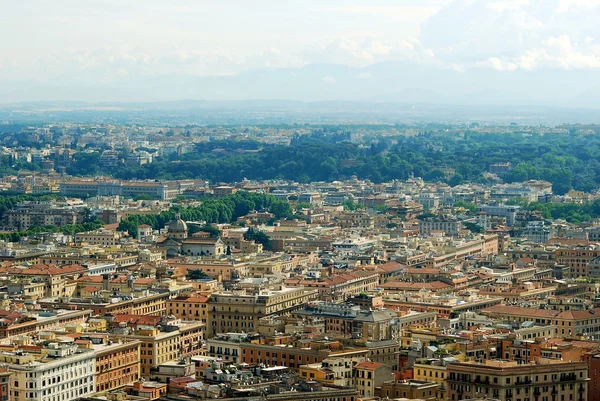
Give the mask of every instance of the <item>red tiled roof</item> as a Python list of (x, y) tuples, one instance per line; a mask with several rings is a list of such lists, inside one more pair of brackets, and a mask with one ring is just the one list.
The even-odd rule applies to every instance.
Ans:
[(22, 268), (5, 266), (0, 267), (0, 274), (9, 275), (58, 275), (65, 274), (82, 273), (87, 271), (87, 268), (79, 265), (67, 265), (61, 266), (37, 264), (31, 267)]
[(159, 323), (162, 317), (158, 316), (137, 315), (127, 314), (119, 314), (114, 316), (113, 322), (118, 323), (125, 322), (129, 324), (146, 325), (155, 325)]
[(355, 366), (356, 369), (375, 370), (385, 365), (383, 363), (375, 362), (365, 361), (360, 363)]

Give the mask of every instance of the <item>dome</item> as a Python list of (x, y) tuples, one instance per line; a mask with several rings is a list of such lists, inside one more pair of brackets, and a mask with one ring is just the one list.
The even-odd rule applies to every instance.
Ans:
[(168, 225), (168, 231), (169, 233), (182, 232), (187, 232), (188, 230), (187, 224), (182, 220), (179, 214), (177, 214), (175, 219)]

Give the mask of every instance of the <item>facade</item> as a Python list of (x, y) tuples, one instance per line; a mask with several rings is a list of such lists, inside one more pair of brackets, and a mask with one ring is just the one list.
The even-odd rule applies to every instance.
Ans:
[(525, 400), (526, 398), (542, 400), (568, 400), (583, 401), (588, 399), (588, 365), (584, 362), (567, 362), (539, 359), (533, 363), (521, 364), (515, 362), (496, 360), (488, 360), (483, 364), (470, 362), (452, 363), (447, 366), (448, 400), (452, 401), (477, 398), (493, 398), (508, 401)]
[(55, 206), (50, 202), (23, 202), (15, 209), (10, 210), (4, 213), (4, 217), (6, 226), (20, 230), (27, 230), (35, 226), (61, 226), (79, 224), (83, 222), (83, 214), (77, 210)]
[(381, 386), (384, 382), (390, 378), (393, 370), (388, 366), (382, 363), (366, 361), (358, 364), (353, 368), (354, 380), (353, 384), (361, 396), (366, 397), (374, 397), (376, 392), (376, 388)]
[(42, 358), (21, 351), (0, 354), (0, 362), (6, 363), (8, 369), (12, 372), (10, 394), (10, 401), (29, 401), (33, 400), (46, 401), (50, 400), (63, 401), (72, 401), (91, 394), (95, 392), (95, 355), (92, 350), (80, 349), (75, 345), (50, 343), (46, 349), (47, 354), (52, 358)]
[(223, 334), (219, 334), (206, 340), (207, 349), (206, 352), (208, 356), (217, 358), (228, 362), (239, 363), (241, 362), (242, 351), (241, 347), (242, 343), (250, 342), (250, 336), (245, 333), (227, 333)]
[(439, 394), (438, 388), (441, 387), (437, 383), (430, 381), (414, 379), (409, 380), (395, 381), (384, 382), (377, 390), (376, 394), (383, 399), (406, 399), (410, 400), (414, 399), (428, 401), (438, 401), (445, 400), (445, 398), (441, 398), (436, 394)]
[(172, 315), (178, 318), (188, 320), (196, 320), (207, 324), (208, 318), (208, 297), (200, 295), (181, 295), (168, 300), (167, 305), (167, 314)]
[(317, 298), (318, 290), (306, 288), (283, 288), (279, 290), (267, 290), (255, 295), (240, 291), (235, 293), (229, 293), (225, 292), (212, 294), (208, 302), (208, 332), (211, 336), (218, 333), (237, 332), (252, 332), (258, 329), (259, 318), (287, 312), (300, 308), (308, 302)]
[(430, 235), (434, 231), (442, 231), (449, 235), (456, 235), (463, 230), (462, 222), (455, 218), (447, 217), (430, 217), (418, 221), (420, 235)]
[(115, 246), (119, 244), (121, 239), (123, 236), (123, 232), (101, 229), (99, 230), (79, 233), (75, 234), (75, 243), (86, 243), (90, 245)]
[(363, 292), (367, 292), (377, 287), (379, 283), (379, 274), (375, 272), (354, 272), (352, 273), (346, 273), (316, 280), (302, 279), (289, 279), (284, 281), (286, 285), (294, 287), (304, 287), (318, 290), (320, 299), (331, 300), (343, 300), (350, 296), (358, 295)]
[(130, 341), (121, 343), (119, 342), (112, 344), (94, 344), (93, 348), (96, 355), (96, 392), (108, 391), (121, 388), (130, 383), (137, 381), (140, 377), (140, 355), (141, 341)]
[(314, 317), (323, 318), (325, 325), (325, 332), (349, 338), (361, 338), (367, 341), (378, 341), (387, 340), (399, 337), (399, 328), (398, 317), (396, 313), (388, 309), (370, 310), (362, 310), (357, 306), (342, 304), (323, 302), (315, 302), (308, 305), (304, 308), (294, 312), (294, 314), (300, 317)]

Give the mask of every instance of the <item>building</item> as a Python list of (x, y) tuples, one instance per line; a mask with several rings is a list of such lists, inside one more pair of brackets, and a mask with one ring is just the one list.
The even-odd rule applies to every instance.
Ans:
[(463, 230), (463, 226), (461, 221), (453, 217), (439, 216), (434, 217), (429, 217), (420, 219), (418, 224), (419, 230), (420, 235), (430, 235), (434, 231), (442, 231), (448, 235), (456, 235)]
[(276, 338), (261, 339), (249, 342), (245, 342), (241, 343), (241, 362), (249, 364), (268, 364), (274, 366), (285, 366), (296, 371), (303, 365), (321, 363), (324, 359), (341, 357), (354, 359), (359, 358), (367, 359), (369, 355), (369, 350), (365, 348), (356, 348), (344, 349), (342, 343), (335, 341), (315, 341), (307, 344), (298, 342), (288, 344), (289, 338), (283, 337), (274, 337)]
[(535, 400), (571, 400), (582, 401), (588, 399), (588, 365), (584, 362), (570, 362), (544, 359), (540, 358), (531, 363), (521, 364), (514, 361), (488, 360), (483, 363), (468, 362), (452, 363), (447, 366), (448, 400), (452, 401), (485, 397), (511, 401), (530, 399)]
[[(446, 391), (447, 387), (446, 380), (446, 368), (447, 362), (443, 359), (424, 359), (422, 360), (417, 360), (413, 366), (413, 376), (415, 380), (423, 382), (436, 383), (437, 385), (433, 393), (439, 400), (446, 400)], [(449, 359), (456, 361), (453, 357)], [(382, 393), (382, 394), (387, 396), (387, 394)]]
[(320, 363), (301, 365), (298, 371), (299, 376), (304, 380), (315, 380), (321, 383), (332, 385), (347, 387), (353, 387), (355, 379), (354, 376), (354, 366), (364, 361), (363, 357), (334, 357), (325, 359)]
[(59, 207), (51, 202), (35, 202), (24, 202), (17, 205), (17, 208), (4, 212), (4, 218), (6, 226), (12, 228), (19, 230), (27, 230), (35, 226), (60, 226), (80, 224), (83, 223), (83, 212), (65, 207)]
[(124, 236), (123, 232), (101, 229), (93, 231), (83, 232), (75, 234), (75, 242), (79, 244), (84, 243), (91, 245), (100, 245), (108, 247), (118, 245)]
[(84, 197), (99, 196), (124, 196), (149, 195), (154, 198), (162, 200), (167, 200), (172, 199), (181, 193), (187, 187), (181, 183), (176, 181), (168, 182), (142, 181), (124, 181), (114, 180), (104, 181), (98, 180), (72, 179), (60, 183), (60, 193), (67, 196), (80, 196)]
[(0, 399), (4, 401), (9, 400), (11, 392), (10, 387), (12, 373), (9, 369), (7, 365), (2, 365), (0, 368)]
[(515, 225), (517, 213), (521, 210), (521, 206), (501, 205), (491, 204), (493, 205), (484, 205), (477, 208), (477, 212), (483, 212), (488, 215), (492, 216), (496, 216), (506, 218), (506, 223), (509, 227)]
[(12, 313), (2, 317), (3, 322), (0, 326), (0, 339), (11, 339), (15, 337), (34, 333), (42, 331), (49, 331), (58, 329), (68, 324), (72, 324), (85, 323), (92, 314), (92, 311), (88, 309), (82, 310), (62, 310), (52, 313), (47, 313), (41, 312), (37, 314), (32, 314), (24, 315), (17, 313)]
[(325, 324), (325, 332), (348, 338), (352, 338), (356, 339), (361, 338), (367, 341), (380, 341), (393, 339), (399, 337), (399, 330), (398, 317), (396, 313), (388, 309), (368, 310), (361, 310), (359, 306), (325, 302), (312, 302), (304, 308), (296, 311), (293, 313), (300, 317), (317, 317), (323, 319)]
[(354, 296), (364, 292), (366, 293), (376, 288), (379, 283), (379, 274), (375, 272), (356, 271), (356, 272), (339, 274), (328, 277), (315, 280), (301, 278), (299, 279), (294, 278), (285, 280), (285, 285), (295, 287), (303, 287), (318, 290), (320, 299), (335, 301), (336, 300), (343, 300), (350, 296)]
[(140, 354), (141, 342), (136, 340), (125, 342), (109, 342), (106, 335), (91, 335), (90, 338), (91, 347), (96, 355), (96, 392), (110, 391), (121, 388), (130, 383), (137, 381), (140, 377)]
[(223, 333), (207, 339), (206, 342), (207, 347), (206, 352), (208, 356), (237, 364), (241, 362), (242, 349), (240, 344), (250, 342), (251, 338), (247, 333)]
[(14, 352), (6, 352), (0, 353), (0, 362), (5, 363), (12, 374), (9, 401), (29, 401), (34, 400), (45, 401), (49, 400), (72, 401), (91, 394), (95, 392), (95, 355), (92, 350), (79, 348), (75, 345), (63, 343), (50, 343), (42, 349), (43, 353), (35, 354), (18, 350)]
[(414, 379), (409, 380), (387, 381), (382, 384), (381, 387), (376, 389), (376, 395), (382, 399), (399, 399), (433, 401), (438, 401), (445, 400), (445, 398), (441, 398), (437, 395), (440, 384), (430, 381)]
[(189, 320), (196, 320), (207, 324), (208, 318), (208, 297), (200, 295), (188, 294), (190, 295), (181, 295), (168, 300), (167, 305), (167, 314), (172, 315), (180, 319)]
[(515, 306), (496, 305), (479, 312), (484, 315), (496, 318), (523, 323), (527, 321), (533, 322), (539, 325), (552, 325), (556, 327), (554, 336), (564, 338), (576, 338), (584, 336), (598, 336), (600, 333), (600, 308), (584, 310), (560, 310), (538, 309)]
[(276, 290), (263, 290), (257, 294), (248, 293), (244, 291), (213, 293), (208, 301), (208, 333), (212, 336), (218, 333), (237, 332), (253, 332), (257, 330), (260, 318), (277, 314), (289, 312), (302, 307), (308, 302), (317, 298), (319, 292), (315, 289), (305, 288), (292, 288), (282, 287)]
[(362, 397), (375, 397), (376, 387), (382, 387), (380, 386), (392, 376), (392, 369), (388, 366), (382, 363), (376, 362), (365, 361), (358, 364), (353, 368), (354, 386)]
[(161, 329), (154, 326), (146, 325), (140, 325), (133, 329), (129, 328), (120, 328), (116, 330), (110, 335), (111, 339), (118, 341), (131, 341), (136, 340), (140, 342), (140, 369), (142, 377), (148, 377), (161, 364), (171, 361), (178, 360), (183, 357), (201, 354), (201, 346), (203, 341), (204, 325), (200, 322), (181, 322), (177, 324), (160, 324)]

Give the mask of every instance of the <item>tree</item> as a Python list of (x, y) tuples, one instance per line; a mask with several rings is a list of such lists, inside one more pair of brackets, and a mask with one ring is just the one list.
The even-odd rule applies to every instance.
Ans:
[(244, 239), (248, 241), (253, 241), (259, 243), (263, 245), (263, 249), (267, 250), (271, 250), (272, 248), (271, 240), (267, 234), (261, 231), (256, 231), (252, 228), (249, 228), (247, 232), (244, 235)]
[(352, 200), (347, 200), (343, 202), (343, 204), (344, 210), (349, 211), (356, 211), (364, 208), (363, 206), (357, 203)]
[(209, 276), (200, 269), (188, 269), (186, 274), (186, 278), (189, 280), (197, 280), (210, 279), (211, 277)]
[(469, 222), (463, 222), (463, 226), (473, 233), (481, 233), (484, 231), (483, 228), (475, 223)]
[(189, 227), (188, 234), (191, 235), (198, 232), (204, 232), (209, 233), (210, 238), (219, 238), (222, 234), (222, 232), (217, 228), (211, 225), (206, 225), (202, 226), (195, 224), (190, 224)]

